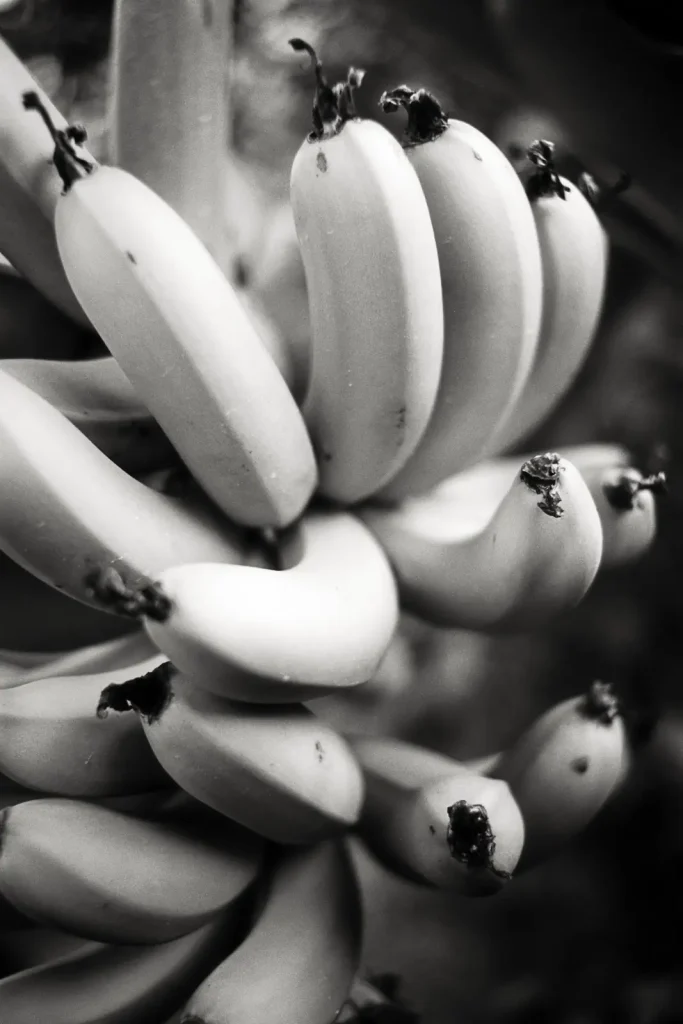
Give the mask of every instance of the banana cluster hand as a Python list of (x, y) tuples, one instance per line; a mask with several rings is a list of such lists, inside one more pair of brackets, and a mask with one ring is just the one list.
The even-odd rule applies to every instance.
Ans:
[[(483, 630), (535, 628), (582, 600), (599, 568), (644, 554), (656, 535), (654, 499), (664, 477), (639, 475), (619, 446), (597, 445), (511, 458), (493, 458), (537, 427), (570, 385), (595, 335), (603, 302), (608, 250), (597, 214), (576, 186), (555, 174), (550, 142), (535, 142), (524, 182), (494, 143), (472, 126), (450, 119), (427, 91), (400, 86), (381, 97), (384, 110), (406, 107), (409, 125), (402, 145), (377, 122), (356, 117), (353, 98), (363, 72), (331, 86), (309, 44), (290, 41), (315, 61), (313, 130), (292, 162), (291, 205), (308, 291), (312, 332), (308, 353), (262, 337), (257, 321), (194, 233), (167, 201), (123, 167), (99, 166), (85, 147), (85, 129), (67, 125), (6, 46), (0, 42), (0, 111), (4, 128), (0, 171), (0, 245), (14, 268), (0, 270), (0, 290), (10, 296), (0, 319), (0, 620), (0, 948), (20, 928), (36, 940), (17, 945), (14, 973), (0, 980), (0, 1016), (9, 1023), (132, 1024), (173, 1019), (183, 1024), (329, 1024), (344, 1004), (360, 966), (360, 895), (343, 834), (354, 829), (378, 860), (406, 879), (468, 895), (490, 895), (580, 831), (620, 782), (629, 764), (624, 728), (604, 687), (552, 710), (509, 750), (470, 766), (397, 740), (345, 738), (316, 713), (316, 700), (372, 680), (396, 639), (402, 609), (441, 625)], [(73, 651), (47, 642), (51, 600), (66, 602), (80, 631)], [(110, 355), (75, 362), (95, 326)], [(30, 308), (34, 288), (44, 295), (41, 335)], [(126, 111), (118, 106), (117, 133), (126, 132)], [(21, 578), (36, 584), (18, 600)], [(172, 162), (157, 179), (173, 183)]]

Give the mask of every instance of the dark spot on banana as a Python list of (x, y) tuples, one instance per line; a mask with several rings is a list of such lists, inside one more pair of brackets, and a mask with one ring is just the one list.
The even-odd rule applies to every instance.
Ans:
[(571, 769), (578, 774), (585, 774), (589, 767), (589, 758), (584, 756), (585, 757), (579, 757), (573, 760), (570, 764)]
[(480, 162), (484, 162), (482, 157), (477, 150), (473, 149), (472, 148), (472, 152), (475, 159)]
[(130, 263), (134, 265), (137, 265), (137, 261), (133, 254), (129, 251), (126, 251), (126, 256)]
[(322, 745), (320, 741), (316, 741), (315, 745), (315, 749), (317, 753), (317, 758), (319, 762), (322, 762), (324, 758), (324, 751)]
[(204, 26), (208, 29), (212, 27), (214, 14), (213, 4), (212, 0), (202, 0), (202, 18)]
[(322, 151), (319, 151), (316, 157), (316, 164), (318, 168), (321, 173), (325, 173), (327, 171), (328, 167), (327, 159), (325, 155)]
[(447, 844), (452, 857), (470, 868), (490, 868), (495, 851), (495, 838), (492, 831), (486, 808), (480, 804), (471, 804), (465, 800), (461, 800), (446, 808), (448, 817)]
[(396, 422), (396, 426), (399, 431), (402, 432), (405, 430), (407, 414), (407, 407), (404, 405), (399, 408), (397, 413)]
[(436, 830), (434, 826), (430, 824), (429, 829), (430, 833), (433, 835), (437, 834), (436, 833)]

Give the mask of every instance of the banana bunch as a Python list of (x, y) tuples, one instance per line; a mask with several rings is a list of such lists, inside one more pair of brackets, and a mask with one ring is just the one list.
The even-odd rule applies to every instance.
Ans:
[[(183, 148), (176, 163), (145, 149), (142, 111), (127, 147), (125, 88), (145, 67), (117, 76), (116, 129), (121, 166), (100, 165), (86, 148), (86, 129), (66, 123), (5, 44), (0, 42), (0, 112), (4, 127), (0, 169), (0, 246), (12, 264), (0, 270), (0, 693), (0, 948), (14, 948), (12, 971), (0, 980), (2, 1023), (132, 1024), (177, 1019), (182, 1024), (329, 1024), (346, 1003), (361, 961), (360, 893), (343, 834), (353, 831), (381, 863), (408, 880), (470, 896), (493, 894), (579, 832), (625, 777), (630, 754), (617, 704), (603, 685), (546, 713), (509, 751), (469, 765), (393, 739), (341, 735), (316, 702), (377, 679), (398, 638), (402, 611), (438, 625), (487, 631), (535, 629), (582, 600), (600, 567), (621, 564), (646, 553), (656, 533), (655, 494), (665, 488), (663, 474), (640, 474), (618, 444), (502, 456), (540, 424), (574, 381), (599, 325), (608, 266), (608, 245), (595, 209), (579, 188), (556, 173), (549, 141), (534, 142), (523, 177), (477, 128), (447, 117), (428, 91), (400, 86), (383, 94), (381, 106), (409, 114), (402, 145), (378, 122), (357, 117), (354, 101), (362, 70), (331, 86), (311, 45), (295, 38), (290, 45), (311, 58), (316, 79), (312, 130), (292, 161), (290, 206), (307, 287), (311, 327), (309, 351), (288, 352), (241, 298), (209, 251), (223, 251), (210, 211), (196, 207), (194, 114), (171, 136)], [(199, 10), (168, 0), (169, 31), (187, 24), (195, 57), (209, 39)], [(117, 63), (129, 60), (128, 2), (117, 0)], [(101, 342), (109, 354), (78, 358)]]

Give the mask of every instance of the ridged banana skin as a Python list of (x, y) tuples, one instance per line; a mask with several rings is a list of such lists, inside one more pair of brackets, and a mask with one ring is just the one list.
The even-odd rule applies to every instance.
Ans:
[[(370, 851), (391, 870), (410, 880), (472, 896), (493, 894), (503, 886), (516, 867), (524, 841), (524, 826), (521, 813), (507, 785), (483, 777), (456, 760), (399, 740), (372, 737), (353, 740), (352, 745), (365, 774), (366, 795), (358, 833)], [(449, 820), (447, 808), (460, 800), (485, 807), (495, 843), (491, 867), (471, 867), (453, 858), (448, 848), (447, 831)]]
[(529, 868), (545, 860), (574, 838), (585, 828), (624, 779), (629, 767), (630, 757), (623, 719), (618, 716), (608, 724), (583, 715), (579, 708), (584, 697), (575, 697), (559, 703), (540, 716), (508, 750), (504, 751), (492, 769), (492, 775), (507, 782), (521, 809), (525, 824), (526, 840), (519, 868)]
[(151, 641), (182, 671), (190, 675), (197, 685), (230, 699), (254, 702), (285, 702), (311, 699), (371, 679), (398, 625), (398, 594), (390, 565), (380, 545), (364, 524), (350, 513), (322, 512), (305, 515), (299, 527), (300, 558), (295, 566), (282, 572), (258, 567), (206, 564), (188, 565), (161, 573), (157, 581), (171, 602), (171, 614), (164, 623), (145, 618), (144, 624)]
[(177, 464), (179, 457), (112, 357), (104, 357), (86, 360), (29, 359), (0, 360), (0, 368), (47, 400), (84, 434), (101, 451), (117, 465), (134, 475)]
[(573, 383), (588, 353), (598, 327), (603, 305), (608, 265), (609, 241), (595, 210), (579, 189), (564, 178), (559, 179), (566, 190), (564, 199), (556, 195), (534, 199), (531, 206), (541, 249), (543, 292), (542, 316), (538, 348), (529, 379), (504, 430), (494, 436), (488, 451), (495, 451), (496, 446), (511, 447), (543, 422)]
[[(631, 508), (618, 508), (608, 499), (608, 489), (619, 481), (626, 468), (615, 465), (606, 468), (589, 470), (584, 474), (598, 509), (603, 527), (603, 544), (602, 567), (612, 568), (632, 563), (642, 557), (651, 547), (655, 540), (657, 532), (657, 512), (655, 495), (650, 490), (641, 490), (633, 496)], [(641, 476), (636, 469), (627, 469), (630, 474)]]
[(89, 797), (134, 793), (165, 785), (169, 780), (151, 750), (138, 720), (133, 715), (97, 717), (95, 710), (99, 696), (104, 686), (153, 669), (164, 660), (164, 655), (157, 655), (132, 668), (98, 674), (49, 678), (0, 691), (0, 771), (22, 786), (62, 796)]
[(243, 934), (246, 910), (242, 905), (235, 905), (192, 933), (165, 943), (145, 948), (88, 943), (82, 950), (10, 976), (0, 982), (0, 1004), (6, 1024), (35, 1024), (48, 1021), (52, 1024), (149, 1024), (163, 1020), (186, 999), (203, 979), (234, 947)]
[(445, 328), (444, 355), (437, 399), (425, 433), (405, 467), (381, 490), (382, 496), (394, 500), (425, 491), (452, 474), (479, 461), (494, 431), (506, 420), (529, 377), (538, 342), (541, 319), (542, 288), (540, 248), (533, 217), (522, 184), (508, 159), (486, 135), (462, 122), (451, 120), (447, 130), (435, 140), (405, 150), (418, 176), (428, 204), (438, 248), (443, 294)]
[(7, 656), (8, 662), (16, 664), (17, 654), (22, 663), (17, 666), (17, 675), (12, 685), (5, 682), (4, 673), (8, 670), (4, 664), (0, 671), (0, 689), (37, 680), (65, 676), (76, 676), (115, 671), (122, 669), (129, 673), (128, 678), (136, 671), (134, 667), (140, 662), (155, 656), (158, 651), (142, 629), (121, 637), (65, 652), (57, 652), (44, 656), (34, 655), (30, 659), (31, 652), (2, 651), (3, 660)]
[(0, 251), (39, 291), (81, 325), (88, 326), (88, 322), (66, 279), (58, 253), (54, 235), (53, 218), (61, 187), (53, 166), (54, 145), (44, 126), (36, 116), (27, 114), (22, 102), (23, 92), (36, 91), (59, 129), (67, 127), (64, 119), (5, 41), (0, 38), (0, 122), (3, 127), (3, 142), (0, 160)]
[(172, 209), (143, 184), (119, 168), (101, 167), (74, 184), (57, 206), (55, 228), (60, 255), (74, 292), (133, 386), (200, 484), (228, 516), (247, 525), (283, 527), (302, 512), (316, 484), (315, 459), (302, 417), (285, 382), (226, 278), (194, 233)]
[(159, 944), (192, 932), (238, 898), (260, 873), (265, 845), (259, 837), (226, 820), (218, 834), (208, 829), (185, 831), (161, 823), (136, 818), (84, 801), (48, 798), (15, 805), (4, 810), (0, 824), (0, 893), (19, 910), (35, 920), (99, 941), (122, 944)]
[(358, 819), (363, 797), (363, 776), (347, 743), (309, 710), (299, 705), (258, 705), (230, 702), (200, 689), (193, 679), (174, 674), (167, 684), (163, 707), (154, 713), (141, 716), (149, 743), (163, 768), (189, 794), (210, 807), (271, 840), (282, 843), (311, 843), (346, 829)]
[(602, 549), (602, 527), (595, 503), (579, 471), (567, 459), (560, 459), (558, 488), (564, 513), (560, 519), (547, 515), (539, 506), (539, 495), (530, 489), (518, 475), (492, 516), (480, 524), (470, 518), (458, 521), (458, 506), (430, 496), (408, 502), (394, 510), (365, 509), (361, 514), (383, 546), (396, 573), (402, 605), (407, 610), (431, 622), (448, 627), (493, 630), (535, 628), (578, 603), (587, 592), (599, 568)]
[(414, 169), (393, 136), (377, 122), (356, 119), (345, 124), (337, 137), (301, 144), (291, 170), (290, 195), (306, 275), (311, 319), (312, 345), (310, 375), (303, 410), (318, 456), (321, 493), (341, 503), (352, 504), (372, 494), (398, 472), (414, 450), (427, 425), (437, 392), (443, 349), (443, 310), (437, 249), (428, 208)]
[(207, 503), (204, 508), (153, 492), (118, 468), (54, 408), (29, 388), (0, 371), (0, 472), (3, 483), (3, 498), (0, 508), (0, 549), (43, 581), (86, 604), (102, 607), (89, 591), (86, 579), (91, 572), (113, 566), (131, 583), (155, 576), (172, 565), (192, 561), (241, 561), (243, 549), (239, 534)]
[(279, 852), (261, 913), (242, 945), (206, 978), (188, 1001), (180, 1024), (299, 1024), (327, 1024), (334, 1020), (351, 987), (361, 956), (361, 910), (359, 889), (350, 858), (343, 844), (326, 842), (303, 850)]

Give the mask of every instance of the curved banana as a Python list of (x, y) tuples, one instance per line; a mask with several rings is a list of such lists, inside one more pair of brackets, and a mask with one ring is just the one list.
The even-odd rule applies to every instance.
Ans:
[(44, 678), (0, 691), (0, 771), (22, 786), (63, 796), (90, 797), (134, 793), (162, 786), (169, 780), (151, 750), (138, 720), (133, 716), (111, 716), (103, 719), (95, 714), (99, 696), (104, 687), (152, 670), (166, 659), (158, 653), (133, 667), (93, 674)]
[(646, 476), (634, 467), (613, 465), (607, 468), (587, 471), (584, 476), (596, 503), (603, 527), (603, 545), (602, 566), (615, 567), (637, 560), (652, 546), (656, 535), (657, 523), (656, 495), (666, 493), (666, 482), (664, 473), (660, 472)]
[(586, 694), (563, 701), (540, 716), (509, 749), (501, 754), (491, 772), (497, 778), (507, 782), (522, 812), (527, 837), (519, 868), (527, 868), (545, 860), (584, 829), (624, 779), (628, 771), (630, 759), (626, 733), (617, 702), (609, 685), (595, 682)]
[(232, 287), (206, 249), (177, 213), (151, 190), (123, 169), (97, 165), (63, 132), (57, 131), (36, 93), (25, 94), (25, 105), (40, 112), (55, 142), (55, 160), (66, 188), (56, 207), (55, 228), (60, 256), (74, 291), (129, 380), (199, 483), (230, 518), (248, 525), (282, 527), (294, 520), (307, 504), (316, 483), (315, 459), (303, 420), (292, 395)]
[(169, 665), (162, 665), (147, 676), (103, 690), (97, 714), (134, 709), (141, 718), (149, 743), (162, 766), (180, 787), (198, 800), (269, 839), (283, 843), (308, 843), (347, 828), (357, 820), (363, 797), (362, 774), (346, 742), (315, 715), (300, 705), (260, 705), (229, 702), (197, 687), (194, 679), (181, 676)]
[(502, 500), (483, 516), (476, 506), (461, 511), (457, 502), (436, 492), (423, 498), (407, 501), (396, 509), (363, 509), (361, 516), (382, 543), (396, 572), (402, 604), (407, 610), (434, 623), (450, 627), (481, 629), (526, 629), (539, 625), (581, 601), (599, 569), (602, 547), (602, 529), (596, 506), (578, 469), (557, 454), (536, 455), (523, 464)]
[(22, 94), (27, 90), (36, 91), (59, 130), (66, 127), (64, 120), (5, 41), (0, 38), (0, 122), (3, 126), (3, 142), (0, 160), (0, 250), (7, 258), (39, 291), (80, 325), (88, 328), (89, 323), (66, 278), (55, 241), (53, 219), (61, 188), (52, 165), (53, 147), (38, 123), (29, 123), (22, 102)]
[[(0, 264), (0, 359), (26, 358), (33, 359), (73, 359), (83, 357), (91, 340), (90, 332), (75, 323), (47, 299), (26, 279), (19, 274), (9, 265)], [(2, 212), (0, 208), (0, 226), (2, 222)], [(3, 176), (0, 168), (0, 181)]]
[(259, 837), (224, 819), (219, 830), (212, 820), (209, 828), (186, 830), (177, 825), (135, 818), (94, 804), (72, 799), (44, 798), (5, 808), (0, 819), (0, 893), (25, 915), (75, 934), (105, 942), (131, 944), (159, 944), (194, 930), (235, 901), (257, 877), (261, 866), (265, 846)]
[[(105, 613), (99, 608), (89, 607), (52, 587), (0, 552), (0, 642), (6, 647), (11, 644), (20, 648), (20, 652), (47, 653), (50, 659), (59, 656), (65, 649), (74, 645), (98, 643), (129, 634), (135, 625), (131, 620)], [(6, 673), (0, 670), (0, 688), (4, 686)], [(10, 677), (16, 681), (18, 675), (14, 672)]]
[[(349, 513), (319, 512), (307, 514), (296, 531), (283, 541), (280, 556), (294, 567), (281, 571), (251, 566), (230, 567), (218, 564), (185, 565), (160, 574), (154, 587), (152, 605), (147, 614), (144, 597), (140, 604), (145, 629), (155, 646), (201, 687), (227, 698), (252, 702), (284, 702), (311, 699), (370, 679), (387, 649), (398, 622), (398, 601), (393, 573), (380, 546), (365, 525)], [(120, 595), (112, 594), (112, 610), (116, 611)], [(135, 603), (135, 593), (123, 599)], [(156, 611), (161, 604), (169, 611)]]
[(176, 464), (179, 460), (176, 452), (135, 392), (113, 357), (106, 356), (89, 360), (23, 359), (4, 359), (0, 361), (0, 369), (42, 396), (56, 408), (117, 465), (134, 475), (141, 474)]
[(156, 575), (172, 565), (192, 561), (242, 561), (245, 541), (209, 502), (171, 498), (142, 485), (113, 464), (58, 411), (30, 389), (0, 370), (0, 470), (3, 496), (0, 505), (0, 548), (26, 569), (69, 596), (102, 609), (102, 604), (91, 587), (93, 573), (113, 568), (121, 579), (136, 582)]
[(0, 980), (0, 1003), (6, 1024), (34, 1024), (38, 1021), (48, 1021), (52, 1024), (148, 1024), (152, 1021), (161, 1021), (186, 1000), (211, 970), (227, 956), (241, 938), (249, 911), (239, 902), (194, 932), (173, 940), (149, 947), (104, 945), (88, 941), (81, 949)]
[(412, 880), (472, 896), (490, 895), (498, 891), (511, 876), (520, 857), (524, 840), (524, 825), (520, 811), (507, 785), (475, 773), (458, 761), (398, 740), (371, 737), (352, 740), (352, 747), (365, 774), (366, 795), (358, 833), (372, 853), (392, 870)]
[(180, 1024), (273, 1024), (327, 1024), (334, 1020), (351, 987), (361, 954), (361, 910), (359, 889), (350, 857), (342, 844), (328, 842), (300, 850), (278, 852), (263, 907), (247, 937), (233, 954), (207, 976), (187, 1004)]
[[(562, 448), (562, 457), (571, 462), (580, 472), (590, 492), (599, 514), (603, 533), (601, 567), (611, 567), (627, 563), (641, 557), (654, 541), (657, 521), (655, 496), (666, 492), (665, 474), (660, 472), (646, 477), (631, 465), (631, 456), (625, 448), (617, 444), (594, 443)], [(518, 471), (520, 461), (531, 456), (512, 456), (492, 459), (443, 481), (432, 493), (433, 522), (455, 514), (460, 522), (468, 521), (482, 529), (491, 519)], [(427, 516), (428, 504), (420, 504), (420, 518)]]
[(345, 505), (370, 496), (395, 475), (412, 453), (425, 430), (436, 396), (443, 351), (443, 308), (437, 249), (428, 208), (418, 179), (396, 140), (380, 123), (355, 118), (353, 90), (362, 81), (362, 73), (351, 68), (347, 84), (329, 88), (313, 49), (301, 40), (289, 40), (294, 49), (307, 51), (315, 63), (316, 83), (312, 131), (295, 156), (290, 178), (290, 195), (308, 288), (312, 338), (310, 374), (303, 409), (318, 455), (321, 493)]
[[(27, 652), (2, 651), (0, 656), (4, 662), (0, 671), (0, 689), (47, 678), (88, 675), (125, 669), (130, 673), (135, 671), (134, 666), (141, 661), (154, 657), (158, 652), (143, 630), (137, 630), (121, 637), (63, 652), (54, 652), (44, 655), (33, 655), (33, 661)], [(8, 665), (17, 667), (13, 682), (7, 682)]]
[(436, 403), (425, 434), (405, 466), (380, 493), (393, 500), (425, 491), (453, 473), (480, 460), (493, 434), (509, 417), (529, 377), (537, 348), (541, 318), (542, 286), (540, 249), (534, 221), (524, 189), (511, 163), (489, 138), (465, 122), (447, 119), (436, 99), (424, 89), (415, 92), (403, 86), (383, 95), (381, 103), (387, 112), (405, 105), (409, 117), (404, 146), (424, 191), (436, 237), (442, 282), (445, 325), (444, 358)]
[(541, 250), (543, 291), (542, 316), (538, 349), (528, 381), (503, 429), (497, 432), (487, 449), (491, 453), (498, 447), (511, 447), (540, 425), (569, 389), (584, 361), (597, 330), (603, 305), (608, 265), (609, 240), (592, 205), (579, 189), (555, 172), (552, 159), (552, 144), (541, 140), (530, 146), (529, 155), (537, 168), (526, 184)]

